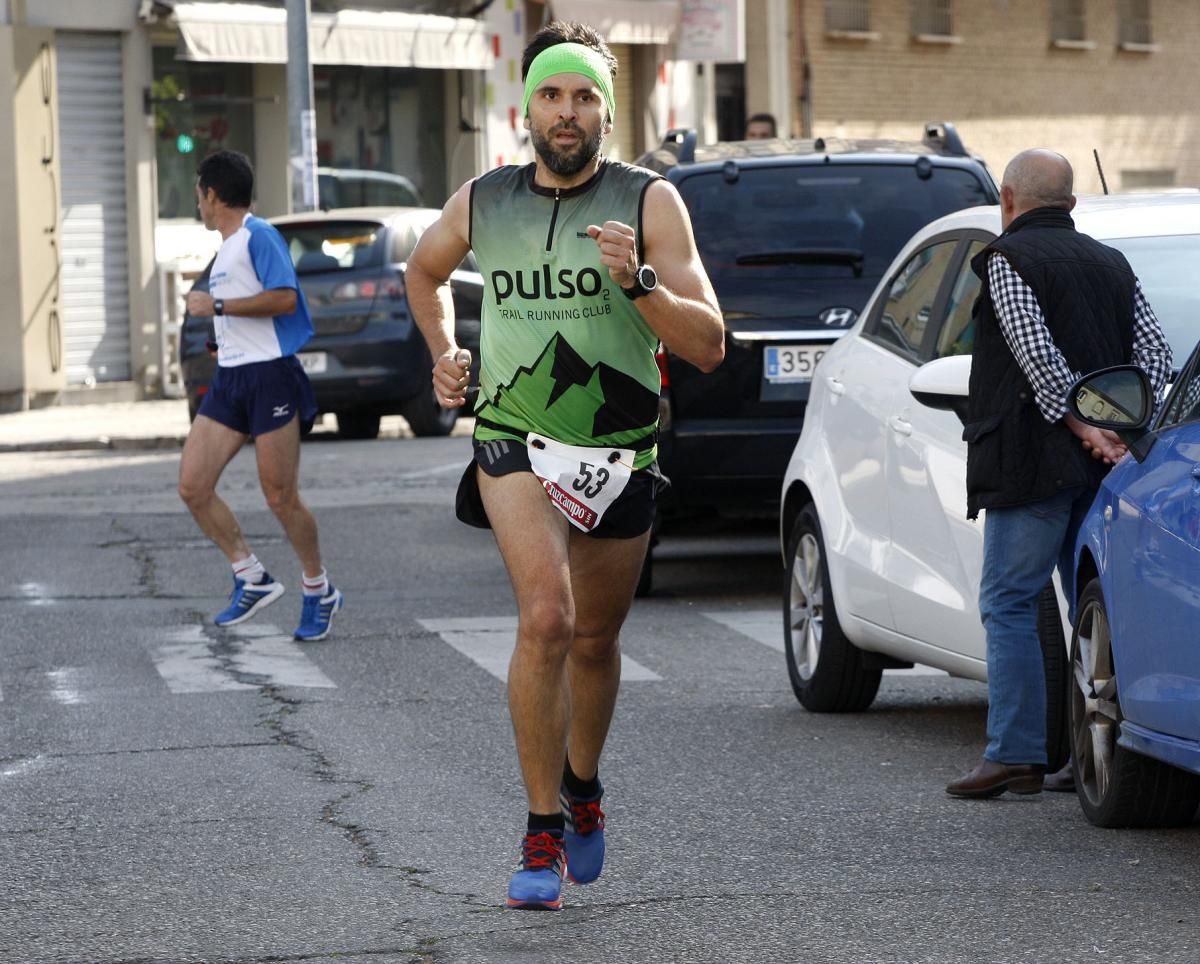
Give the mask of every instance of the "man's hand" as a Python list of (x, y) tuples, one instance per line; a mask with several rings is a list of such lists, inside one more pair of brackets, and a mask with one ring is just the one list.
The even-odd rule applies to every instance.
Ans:
[(606, 221), (603, 226), (588, 225), (587, 234), (597, 243), (601, 256), (600, 261), (608, 269), (611, 279), (622, 287), (632, 287), (638, 266), (636, 251), (636, 234), (633, 228), (623, 223), (615, 221)]
[(469, 382), (469, 372), (472, 361), (471, 353), (465, 349), (452, 349), (438, 358), (432, 371), (434, 392), (438, 402), (443, 408), (451, 409), (465, 406)]
[(192, 290), (188, 294), (186, 300), (187, 311), (194, 316), (212, 316), (214, 299), (210, 293)]
[(1115, 432), (1087, 425), (1068, 413), (1064, 418), (1064, 422), (1076, 436), (1080, 438), (1084, 449), (1090, 452), (1093, 458), (1103, 461), (1107, 464), (1114, 464), (1126, 454), (1127, 448)]

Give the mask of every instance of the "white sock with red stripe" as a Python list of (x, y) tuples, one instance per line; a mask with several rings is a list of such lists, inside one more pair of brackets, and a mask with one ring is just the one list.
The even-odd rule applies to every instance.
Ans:
[(329, 583), (326, 570), (322, 568), (320, 575), (315, 577), (310, 577), (302, 572), (303, 592), (305, 596), (318, 596), (322, 597), (328, 594), (329, 590)]
[(234, 576), (248, 584), (254, 584), (262, 581), (266, 574), (264, 568), (255, 555), (251, 554), (248, 558), (232, 563)]

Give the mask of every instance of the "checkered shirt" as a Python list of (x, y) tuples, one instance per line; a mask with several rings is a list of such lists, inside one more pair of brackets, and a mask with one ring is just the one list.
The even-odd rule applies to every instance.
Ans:
[[(1047, 422), (1058, 422), (1068, 411), (1069, 388), (1085, 373), (1073, 372), (1052, 338), (1036, 296), (1002, 254), (996, 252), (988, 260), (989, 289), (1005, 341), (1034, 390), (1036, 403)], [(1172, 372), (1172, 354), (1158, 321), (1137, 280), (1134, 295), (1134, 333), (1131, 363), (1140, 366), (1151, 379), (1157, 404), (1161, 404), (1165, 389)]]

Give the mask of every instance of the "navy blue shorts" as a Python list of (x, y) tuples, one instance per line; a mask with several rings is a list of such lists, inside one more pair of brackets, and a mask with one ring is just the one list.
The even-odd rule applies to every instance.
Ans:
[(237, 366), (216, 368), (208, 393), (204, 397), (197, 412), (241, 433), (256, 437), (284, 427), (299, 415), (301, 433), (306, 434), (311, 430), (317, 411), (314, 395), (309, 380), (300, 363), (293, 355), (283, 358)]
[[(514, 472), (533, 472), (524, 443), (507, 439), (484, 441), (473, 439), (474, 456), (460, 480), (456, 498), (456, 516), (461, 521), (476, 528), (491, 528), (478, 487), (477, 471), (482, 471), (495, 478)], [(624, 490), (609, 507), (597, 527), (585, 534), (594, 538), (633, 538), (651, 529), (654, 521), (658, 496), (670, 483), (655, 461), (644, 469), (634, 471)]]

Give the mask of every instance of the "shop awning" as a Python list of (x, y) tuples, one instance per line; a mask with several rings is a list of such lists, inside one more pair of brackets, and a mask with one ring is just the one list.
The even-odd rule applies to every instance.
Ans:
[(681, 16), (681, 3), (677, 0), (566, 0), (550, 0), (550, 6), (555, 19), (584, 22), (592, 26), (610, 43), (625, 44), (653, 44), (668, 45), (675, 42)]
[[(409, 13), (347, 10), (336, 13), (310, 15), (310, 61), (315, 64), (486, 70), (494, 65), (494, 55), (481, 20)], [(205, 2), (182, 2), (174, 4), (174, 19), (179, 32), (178, 57), (194, 61), (252, 63), (287, 63), (286, 10), (254, 4)]]

